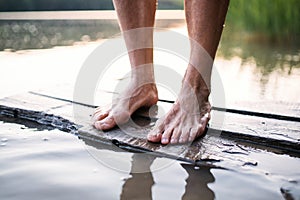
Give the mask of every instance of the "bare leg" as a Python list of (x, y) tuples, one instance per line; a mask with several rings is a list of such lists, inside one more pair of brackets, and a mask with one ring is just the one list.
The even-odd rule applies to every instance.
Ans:
[[(102, 130), (108, 130), (120, 123), (125, 123), (129, 119), (131, 114), (139, 108), (145, 106), (151, 106), (157, 103), (158, 98), (157, 91), (154, 81), (153, 58), (153, 30), (156, 6), (156, 0), (114, 0), (114, 4), (118, 15), (120, 26), (122, 30), (128, 51), (129, 56), (132, 69), (131, 77), (131, 81), (127, 88), (119, 97), (117, 101), (112, 104), (111, 108), (100, 107), (96, 109), (93, 118), (95, 128)], [(128, 31), (135, 29), (149, 27), (146, 30), (142, 29), (139, 31)], [(147, 48), (138, 48), (142, 46)]]
[[(171, 109), (166, 115), (165, 118), (158, 121), (155, 128), (148, 136), (148, 140), (154, 142), (161, 142), (162, 144), (191, 142), (204, 133), (207, 124), (210, 118), (210, 113), (211, 107), (208, 99), (210, 92), (210, 82), (212, 65), (219, 42), (223, 27), (224, 22), (228, 7), (229, 0), (185, 0), (185, 8), (188, 31), (190, 39), (195, 42), (191, 42), (191, 52), (190, 61), (186, 71), (181, 90), (177, 100)], [(202, 46), (206, 51), (208, 53), (203, 53), (197, 46), (197, 44)]]

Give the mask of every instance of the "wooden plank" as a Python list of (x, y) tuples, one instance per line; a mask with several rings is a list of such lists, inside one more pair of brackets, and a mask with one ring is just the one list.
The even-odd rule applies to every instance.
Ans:
[[(150, 152), (157, 156), (162, 156), (185, 161), (196, 164), (213, 164), (222, 166), (226, 163), (232, 163), (228, 166), (244, 165), (245, 163), (254, 165), (257, 163), (246, 157), (248, 156), (241, 151), (241, 148), (232, 141), (226, 140), (222, 140), (218, 137), (212, 135), (205, 137), (192, 145), (167, 145), (155, 144), (147, 142), (145, 138), (146, 135), (153, 125), (148, 124), (149, 119), (142, 117), (137, 117), (135, 122), (141, 124), (145, 124), (143, 128), (137, 128), (133, 125), (127, 124), (122, 130), (117, 128), (108, 132), (102, 132), (94, 129), (89, 122), (82, 120), (80, 125), (74, 123), (60, 116), (38, 111), (27, 110), (14, 107), (8, 107), (1, 105), (0, 108), (0, 114), (2, 115), (19, 118), (32, 120), (42, 124), (53, 126), (62, 130), (72, 132), (80, 135), (80, 137), (90, 141), (100, 141), (106, 143), (111, 142), (119, 148), (141, 152)], [(232, 151), (241, 155), (233, 157), (229, 152)], [(63, 107), (53, 109), (51, 113), (56, 113), (55, 109), (63, 109)], [(83, 127), (77, 132), (79, 126)], [(70, 107), (68, 104), (66, 107)]]
[(261, 102), (248, 102), (244, 101), (236, 102), (233, 104), (232, 108), (238, 110), (245, 110), (246, 107), (248, 110), (265, 113), (272, 114), (278, 114), (286, 116), (296, 117), (300, 118), (300, 103), (294, 102), (274, 101), (269, 101), (265, 100)]
[[(265, 102), (249, 102), (242, 101), (244, 102), (239, 102), (231, 103), (230, 107), (226, 108), (213, 107), (213, 110), (252, 116), (258, 116), (273, 119), (278, 119), (291, 121), (300, 122), (300, 103), (294, 102), (293, 103), (289, 102), (263, 101)], [(58, 87), (61, 89), (53, 88), (47, 88), (47, 90), (43, 90), (35, 91), (34, 93), (53, 97), (57, 97), (62, 99), (69, 100), (69, 101), (73, 99), (73, 85), (65, 85)], [(96, 98), (94, 102), (89, 102), (89, 104), (93, 104), (94, 106), (99, 105), (110, 103), (113, 95), (118, 95), (112, 91), (109, 87), (107, 91), (100, 90), (96, 91), (95, 96), (100, 98)], [(162, 106), (166, 111), (171, 107), (167, 104), (175, 101), (164, 99), (160, 99), (159, 106)], [(115, 84), (119, 81), (112, 78), (111, 83)], [(160, 117), (159, 115), (156, 117)]]
[[(149, 118), (146, 110), (140, 110), (134, 117), (134, 123), (128, 123), (121, 128), (116, 128), (107, 132), (102, 132), (94, 129), (91, 125), (90, 117), (93, 112), (93, 106), (87, 106), (69, 102), (56, 98), (52, 98), (34, 93), (27, 93), (22, 95), (6, 98), (0, 100), (0, 114), (2, 115), (35, 121), (39, 123), (53, 126), (62, 130), (72, 132), (80, 135), (85, 141), (111, 143), (123, 149), (132, 150), (140, 152), (149, 152), (155, 155), (168, 157), (176, 159), (183, 160), (196, 164), (211, 164), (222, 167), (231, 168), (235, 166), (254, 165), (258, 163), (249, 156), (253, 151), (258, 152), (270, 151), (276, 153), (285, 153), (299, 157), (300, 153), (299, 137), (300, 123), (279, 120), (275, 120), (235, 114), (226, 115), (225, 125), (221, 126), (212, 119), (210, 127), (206, 136), (197, 140), (191, 144), (185, 145), (165, 145), (149, 143), (145, 138), (147, 134), (153, 126), (156, 118)], [(74, 117), (73, 110), (75, 104), (81, 112), (79, 116)], [(168, 103), (160, 102), (161, 107), (172, 106)], [(220, 135), (220, 128), (222, 128), (222, 132)], [(273, 131), (275, 126), (276, 132)]]
[[(258, 138), (265, 138), (269, 139), (278, 140), (278, 142), (283, 144), (287, 141), (297, 144), (300, 140), (300, 123), (292, 122), (284, 120), (276, 120), (252, 116), (236, 114), (234, 113), (226, 113), (226, 118), (224, 124), (219, 124), (218, 120), (215, 120), (214, 116), (220, 114), (219, 111), (212, 111), (212, 119), (210, 122), (210, 127), (214, 129), (220, 130), (221, 129), (226, 132), (231, 133), (240, 133), (235, 136), (243, 134), (249, 136), (254, 136)], [(57, 106), (52, 105), (53, 99), (46, 105), (50, 108), (45, 109), (46, 107), (44, 101), (50, 96), (41, 95), (41, 104), (36, 101), (31, 105), (33, 110), (37, 110), (40, 106), (43, 111), (47, 111), (47, 109), (52, 108), (58, 107), (58, 109), (52, 109), (57, 111), (61, 110), (58, 115), (69, 113), (73, 114), (72, 113), (72, 109), (73, 107), (70, 103), (68, 113), (63, 110), (67, 108), (59, 109), (63, 103), (61, 103)], [(9, 98), (8, 101), (14, 104), (18, 104), (22, 105), (26, 107), (28, 103), (25, 103), (26, 99), (29, 103), (40, 95), (37, 93), (31, 93), (30, 97), (16, 97), (15, 100)], [(158, 111), (156, 116), (153, 117), (158, 118), (165, 113), (161, 111), (162, 109), (166, 111), (171, 107), (171, 104), (163, 102), (158, 102)], [(138, 115), (148, 117), (148, 113), (142, 110), (139, 110)], [(111, 95), (103, 92), (98, 94), (104, 96), (109, 96)], [(93, 109), (89, 109), (88, 113), (92, 115)], [(73, 116), (64, 116), (71, 120)], [(73, 102), (67, 99), (68, 103)], [(66, 101), (62, 99), (56, 98), (62, 101)], [(111, 98), (105, 98), (110, 101)], [(90, 122), (89, 120), (86, 122)]]
[[(276, 119), (289, 121), (300, 122), (300, 103), (277, 102), (271, 101), (265, 102), (239, 102), (232, 104), (230, 108), (222, 108), (213, 106), (212, 110), (232, 113), (261, 117), (273, 119)], [(73, 93), (72, 86), (65, 86), (60, 88), (58, 91), (57, 88), (50, 89), (37, 91), (36, 94), (39, 94), (54, 97), (58, 97), (70, 101), (73, 97)], [(104, 91), (98, 90), (94, 96), (99, 97), (95, 102), (91, 102), (87, 103), (95, 105), (93, 106), (106, 104), (111, 102), (113, 95), (118, 95), (113, 92), (109, 90), (110, 91)], [(159, 99), (159, 106), (163, 106), (164, 109), (167, 110), (170, 108), (169, 103), (173, 103), (173, 100)]]
[[(275, 120), (273, 119), (246, 115), (234, 113), (226, 113), (225, 118), (226, 116), (224, 124), (219, 124), (219, 120), (215, 120), (217, 115), (222, 115), (222, 112), (216, 110), (212, 112), (212, 119), (210, 122), (210, 127), (217, 130), (223, 130), (223, 135), (234, 135), (240, 139), (247, 140), (252, 140), (253, 143), (256, 140), (265, 141), (269, 141), (269, 145), (275, 146), (274, 145), (288, 148), (293, 148), (300, 140), (300, 123), (292, 121), (282, 120)], [(152, 117), (156, 118), (160, 118), (164, 113), (170, 109), (172, 104), (164, 102), (158, 102), (157, 110), (157, 115)], [(140, 109), (136, 114), (140, 116), (149, 117), (149, 113), (145, 110)], [(99, 93), (99, 95), (105, 96), (108, 93)], [(289, 146), (289, 143), (285, 143), (288, 141), (295, 144)], [(106, 98), (109, 102), (111, 98)], [(267, 140), (261, 140), (261, 138), (265, 138)]]
[(28, 93), (29, 94), (24, 94), (16, 95), (12, 97), (6, 97), (2, 99), (0, 99), (0, 105), (4, 105), (12, 107), (16, 107), (22, 109), (27, 109), (29, 108), (36, 111), (43, 111), (48, 112), (46, 111), (51, 110), (57, 107), (60, 107), (65, 105), (69, 103), (65, 101), (58, 101), (55, 99), (41, 96), (37, 98), (37, 95), (30, 94)]
[[(290, 142), (297, 146), (300, 141), (300, 123), (293, 121), (274, 119), (249, 115), (233, 113), (228, 112), (224, 113), (222, 111), (214, 110), (211, 112), (212, 117), (209, 123), (210, 124), (210, 128), (223, 131), (223, 135), (228, 135), (238, 137), (241, 139), (260, 140), (263, 138), (270, 141), (277, 141), (278, 147), (281, 145), (285, 146), (286, 142)], [(168, 110), (171, 106), (170, 104), (163, 102), (159, 102), (158, 105), (166, 110)], [(139, 110), (138, 115), (146, 117), (149, 115), (146, 110)], [(216, 119), (223, 114), (225, 118), (223, 123)], [(163, 112), (158, 112), (155, 118), (160, 118)], [(294, 145), (291, 145), (292, 149)]]

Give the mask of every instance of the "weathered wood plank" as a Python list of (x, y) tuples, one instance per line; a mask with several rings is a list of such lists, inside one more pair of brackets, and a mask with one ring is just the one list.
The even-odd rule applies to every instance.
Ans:
[[(164, 156), (183, 160), (194, 163), (212, 163), (221, 167), (227, 167), (239, 165), (256, 165), (256, 161), (251, 159), (248, 155), (255, 149), (262, 152), (266, 150), (277, 153), (287, 153), (291, 155), (299, 157), (300, 153), (299, 137), (300, 123), (249, 116), (230, 113), (226, 113), (226, 119), (222, 126), (212, 119), (209, 130), (205, 137), (198, 139), (193, 144), (177, 145), (163, 145), (150, 143), (145, 140), (146, 136), (154, 124), (156, 118), (164, 112), (159, 112), (155, 117), (150, 119), (146, 110), (141, 110), (133, 117), (134, 121), (123, 126), (107, 132), (102, 132), (94, 129), (91, 125), (90, 120), (90, 116), (93, 112), (93, 106), (87, 106), (69, 102), (58, 98), (53, 98), (33, 93), (27, 93), (22, 95), (6, 98), (0, 100), (0, 114), (2, 115), (27, 119), (43, 124), (51, 125), (65, 131), (70, 131), (78, 134), (86, 140), (95, 141), (110, 142), (121, 148), (144, 152), (150, 152), (156, 155)], [(169, 103), (160, 102), (157, 110), (163, 108), (168, 109), (172, 105)], [(73, 110), (75, 104), (80, 111), (78, 115), (74, 116)], [(213, 116), (218, 114), (219, 111), (214, 111)]]
[(300, 117), (300, 103), (294, 102), (274, 101), (268, 101), (264, 100), (263, 102), (247, 102), (245, 101), (235, 102), (232, 107), (233, 108), (237, 110), (245, 110), (246, 107), (248, 110), (265, 113), (274, 114), (278, 114), (288, 116), (296, 117)]
[[(292, 105), (285, 107), (276, 102), (268, 103), (268, 108), (274, 107), (271, 113), (261, 112), (266, 110), (265, 105), (248, 103), (244, 102), (255, 110), (244, 110), (230, 109), (224, 114), (225, 109), (214, 109), (212, 113), (212, 118), (210, 122), (210, 127), (215, 129), (244, 134), (253, 136), (262, 137), (283, 141), (300, 142), (300, 118), (297, 113), (300, 113), (300, 105), (293, 103)], [(67, 89), (62, 91), (53, 90), (51, 91), (40, 91), (35, 94), (40, 94), (55, 97), (62, 97), (62, 99), (72, 99), (72, 93)], [(150, 117), (159, 118), (162, 116), (171, 108), (172, 104), (164, 101), (159, 101), (158, 103), (156, 115)], [(113, 95), (111, 92), (97, 91), (97, 96), (102, 96), (101, 104), (110, 103)], [(225, 115), (225, 122), (221, 124), (219, 120), (216, 120), (218, 115)], [(139, 110), (138, 115), (147, 117), (150, 115), (144, 110)], [(277, 112), (278, 111), (282, 111), (284, 115)], [(90, 102), (92, 105), (94, 102)]]
[[(222, 130), (230, 132), (240, 133), (253, 136), (262, 137), (273, 139), (281, 141), (300, 142), (300, 136), (299, 132), (300, 128), (300, 123), (293, 122), (281, 120), (274, 120), (251, 116), (235, 114), (233, 113), (226, 113), (226, 118), (224, 124), (219, 124), (220, 121), (214, 120), (214, 115), (218, 115), (219, 111), (213, 111), (212, 115), (212, 119), (210, 123), (211, 128)], [(66, 102), (42, 96), (32, 93), (26, 95), (20, 96), (16, 96), (13, 98), (6, 98), (0, 101), (5, 101), (7, 106), (12, 105), (17, 106), (17, 104), (19, 108), (25, 108), (25, 109), (29, 107), (33, 110), (46, 112), (50, 113), (57, 112), (53, 114), (64, 115), (68, 120), (73, 120), (72, 110), (73, 106), (70, 102)], [(165, 113), (160, 111), (162, 107), (166, 112), (171, 106), (171, 104), (162, 102), (159, 102), (158, 110), (156, 118)], [(142, 110), (138, 111), (138, 116), (139, 115), (148, 117), (148, 113)], [(83, 107), (81, 108), (88, 111), (89, 115), (93, 113), (93, 108)], [(86, 123), (90, 122), (88, 117), (82, 117), (82, 119), (86, 120)], [(47, 103), (44, 102), (47, 100)], [(67, 107), (68, 109), (66, 113)]]
[[(233, 111), (240, 111), (236, 113), (231, 113), (232, 109), (227, 112), (226, 115), (227, 122), (221, 126), (214, 116), (220, 114), (216, 108), (212, 113), (212, 118), (210, 122), (210, 127), (219, 130), (223, 130), (223, 136), (232, 137), (232, 139), (248, 140), (252, 142), (261, 143), (266, 143), (263, 145), (275, 146), (275, 148), (294, 149), (293, 147), (298, 145), (300, 141), (300, 123), (294, 123), (300, 121), (300, 104), (294, 103), (286, 107), (286, 102), (268, 102), (267, 104), (244, 102), (243, 103), (248, 109), (247, 111), (236, 109), (242, 106), (238, 104)], [(65, 99), (72, 99), (72, 90), (69, 90), (70, 86), (66, 86), (59, 90), (55, 89), (44, 91), (39, 91), (38, 94), (45, 94), (49, 96), (59, 97)], [(100, 100), (96, 101), (97, 105), (102, 105), (106, 103), (110, 103), (113, 95), (112, 92), (97, 91), (97, 95), (95, 96), (101, 97)], [(157, 114), (153, 117), (158, 118), (165, 114), (171, 107), (172, 104), (161, 101), (158, 104)], [(264, 116), (268, 115), (269, 119), (258, 117), (252, 117), (253, 113), (259, 113), (259, 116)], [(148, 117), (150, 115), (146, 112), (141, 110), (138, 114), (139, 115)], [(286, 120), (275, 120), (270, 117), (274, 117), (274, 115), (279, 119), (295, 119), (291, 122)], [(267, 111), (271, 110), (271, 114), (262, 112)], [(253, 109), (249, 113), (249, 108)], [(285, 141), (290, 141), (291, 143), (287, 142)]]
[[(211, 114), (212, 117), (209, 123), (211, 128), (224, 131), (230, 133), (240, 133), (235, 135), (239, 136), (245, 135), (245, 139), (247, 137), (253, 136), (252, 139), (255, 137), (260, 138), (264, 138), (278, 141), (278, 144), (282, 143), (283, 145), (286, 141), (298, 144), (300, 141), (300, 124), (299, 122), (284, 120), (279, 120), (268, 118), (227, 112), (225, 113), (221, 111), (213, 110)], [(169, 103), (159, 102), (158, 105), (166, 110), (167, 110), (171, 107)], [(150, 115), (144, 110), (139, 110), (138, 115), (146, 117)], [(163, 112), (158, 112), (155, 118), (158, 118), (162, 116)], [(224, 116), (224, 121), (220, 120), (220, 116)]]
[[(237, 114), (258, 113), (262, 113), (262, 117), (266, 117), (268, 114), (272, 119), (272, 116), (276, 116), (280, 119), (284, 119), (286, 116), (289, 121), (289, 118), (293, 118), (299, 122), (300, 118), (300, 103), (294, 102), (293, 103), (289, 102), (280, 102), (272, 101), (256, 102), (245, 101), (239, 102), (231, 103), (227, 109), (226, 107), (227, 112), (237, 112)], [(46, 90), (42, 90), (36, 91), (37, 94), (41, 94), (53, 97), (57, 97), (70, 100), (73, 99), (73, 91), (71, 85), (61, 86), (59, 90), (56, 88), (50, 88)], [(113, 91), (107, 90), (108, 91), (97, 90), (95, 96), (100, 98), (95, 99), (95, 102), (84, 102), (86, 103), (98, 105), (102, 105), (105, 103), (110, 103), (113, 95), (117, 95)], [(169, 100), (165, 99), (159, 101), (162, 102), (166, 101), (168, 103), (173, 103), (174, 99)], [(220, 110), (217, 106), (215, 110)]]
[[(104, 143), (111, 142), (115, 145), (123, 149), (132, 150), (140, 152), (149, 152), (154, 154), (154, 155), (167, 157), (182, 160), (196, 164), (212, 164), (225, 167), (225, 162), (227, 167), (239, 165), (250, 164), (254, 165), (257, 163), (246, 156), (247, 154), (242, 152), (240, 147), (235, 142), (226, 139), (224, 140), (216, 136), (210, 135), (199, 140), (195, 143), (187, 145), (167, 145), (155, 144), (147, 142), (145, 138), (146, 135), (152, 126), (148, 119), (141, 117), (136, 117), (135, 122), (140, 124), (144, 124), (144, 128), (136, 128), (135, 126), (128, 124), (121, 129), (117, 128), (108, 132), (102, 132), (94, 129), (89, 123), (81, 124), (82, 128), (78, 130), (78, 124), (76, 124), (59, 116), (38, 111), (26, 110), (18, 108), (6, 107), (2, 105), (0, 107), (0, 114), (12, 117), (16, 117), (24, 119), (28, 119), (43, 124), (50, 125), (65, 131), (70, 131), (79, 134), (81, 138), (92, 141), (99, 140)], [(237, 155), (232, 156), (232, 152)]]

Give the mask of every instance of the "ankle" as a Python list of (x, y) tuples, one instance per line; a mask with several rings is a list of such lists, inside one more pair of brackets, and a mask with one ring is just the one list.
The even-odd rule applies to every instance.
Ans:
[(144, 96), (142, 97), (147, 99), (147, 102), (145, 106), (151, 106), (157, 103), (158, 99), (158, 92), (156, 86), (156, 84), (154, 83), (147, 83), (149, 84), (145, 84), (141, 86), (142, 93), (140, 93)]
[(131, 81), (137, 85), (142, 85), (152, 83), (154, 84), (155, 83), (154, 72), (153, 63), (147, 63), (149, 64), (144, 64), (137, 67), (133, 67), (131, 71)]
[(145, 91), (146, 89), (147, 93), (150, 93), (154, 95), (158, 96), (158, 93), (157, 88), (155, 83), (148, 83), (144, 85), (143, 86)]
[(210, 65), (208, 65), (200, 66), (203, 68), (197, 68), (195, 67), (191, 64), (189, 64), (186, 71), (184, 78), (184, 82), (185, 81), (196, 91), (203, 93), (203, 95), (209, 96), (211, 88), (211, 69)]
[(194, 70), (187, 70), (183, 82), (183, 87), (188, 87), (185, 89), (192, 89), (196, 94), (206, 98), (210, 95), (210, 78), (207, 78), (206, 80), (202, 77), (198, 71)]

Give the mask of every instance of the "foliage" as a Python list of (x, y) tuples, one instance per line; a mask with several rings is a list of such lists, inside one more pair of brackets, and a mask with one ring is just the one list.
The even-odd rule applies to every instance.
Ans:
[(273, 37), (277, 36), (278, 37), (284, 36), (287, 37), (299, 37), (300, 33), (300, 1), (298, 0), (236, 0), (231, 0), (226, 22), (231, 28), (239, 30), (244, 30), (249, 32), (254, 32)]

